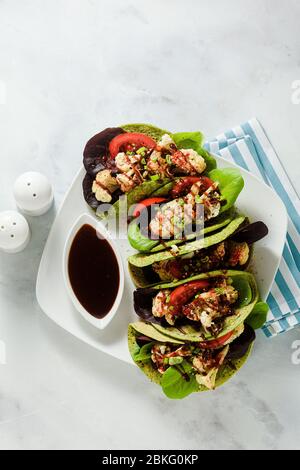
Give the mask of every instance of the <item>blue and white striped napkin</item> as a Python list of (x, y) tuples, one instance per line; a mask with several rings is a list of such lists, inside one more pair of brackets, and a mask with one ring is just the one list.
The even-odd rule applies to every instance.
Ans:
[(273, 286), (267, 300), (270, 308), (267, 321), (262, 330), (268, 338), (291, 329), (300, 324), (300, 214), (300, 200), (269, 140), (257, 119), (252, 119), (247, 122), (228, 131), (218, 136), (213, 140), (204, 145), (210, 152), (216, 153), (249, 171), (260, 178), (277, 192), (285, 205), (289, 216), (287, 237), (280, 266), (277, 272)]

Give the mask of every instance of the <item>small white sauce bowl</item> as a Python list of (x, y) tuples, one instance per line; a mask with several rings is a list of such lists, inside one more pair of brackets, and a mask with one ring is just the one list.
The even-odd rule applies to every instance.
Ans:
[[(123, 295), (124, 287), (124, 272), (122, 260), (120, 254), (116, 245), (105, 228), (95, 218), (88, 214), (82, 214), (76, 221), (70, 231), (65, 244), (63, 258), (63, 273), (65, 285), (70, 298), (74, 306), (84, 319), (97, 328), (102, 330), (109, 324), (117, 312)], [(79, 301), (73, 290), (70, 279), (68, 266), (69, 264), (69, 256), (73, 241), (79, 230), (86, 224), (92, 226), (100, 237), (106, 240), (110, 245), (115, 255), (119, 270), (119, 285), (118, 292), (111, 310), (102, 318), (97, 318), (90, 314)]]

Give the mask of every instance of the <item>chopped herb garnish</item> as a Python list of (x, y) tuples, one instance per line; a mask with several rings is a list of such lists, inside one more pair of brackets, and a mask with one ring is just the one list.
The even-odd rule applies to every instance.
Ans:
[(217, 287), (216, 286), (215, 291), (218, 295), (221, 295), (225, 293), (226, 291), (227, 290), (221, 287)]
[(138, 149), (136, 153), (140, 155), (144, 156), (147, 151), (147, 148), (146, 147), (142, 147)]
[(169, 363), (170, 365), (174, 365), (182, 363), (183, 359), (183, 357), (177, 356), (178, 357), (174, 356), (176, 357), (170, 357), (169, 359)]

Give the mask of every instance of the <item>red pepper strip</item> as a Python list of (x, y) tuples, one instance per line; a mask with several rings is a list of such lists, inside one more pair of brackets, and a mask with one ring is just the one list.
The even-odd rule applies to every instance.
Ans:
[(139, 217), (140, 213), (145, 209), (150, 206), (154, 204), (159, 204), (166, 201), (167, 200), (166, 198), (158, 197), (154, 197), (152, 198), (148, 198), (142, 201), (135, 206), (133, 213), (133, 217)]
[(223, 345), (224, 344), (230, 339), (234, 332), (232, 331), (217, 339), (209, 341), (203, 342), (198, 343), (198, 347), (202, 349), (216, 349)]
[(201, 289), (203, 289), (209, 286), (209, 280), (195, 280), (182, 285), (174, 289), (170, 295), (170, 305), (174, 307), (174, 314), (179, 313), (183, 305), (184, 305)]
[(110, 142), (109, 147), (109, 151), (112, 158), (115, 158), (118, 153), (124, 149), (128, 150), (129, 149), (145, 147), (148, 149), (152, 149), (156, 148), (156, 142), (150, 137), (144, 134), (140, 133), (130, 133), (126, 133), (120, 134), (113, 138)]

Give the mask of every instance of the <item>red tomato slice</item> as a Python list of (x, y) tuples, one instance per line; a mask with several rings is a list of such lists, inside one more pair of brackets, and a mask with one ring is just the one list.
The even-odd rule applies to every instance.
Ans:
[(140, 213), (145, 209), (150, 206), (154, 204), (159, 204), (167, 200), (166, 198), (160, 197), (154, 197), (152, 198), (148, 198), (142, 201), (135, 206), (133, 213), (133, 217), (139, 217)]
[(204, 191), (208, 189), (213, 183), (213, 181), (209, 178), (205, 176), (198, 177), (196, 176), (186, 176), (188, 177), (184, 177), (180, 178), (178, 182), (176, 182), (171, 191), (171, 197), (174, 198), (180, 197), (180, 196), (185, 194), (189, 191), (193, 184), (199, 181), (201, 181), (202, 182)]
[(182, 285), (174, 289), (170, 295), (170, 304), (174, 306), (177, 313), (184, 304), (188, 302), (199, 290), (205, 288), (209, 286), (209, 280), (195, 280)]
[(198, 343), (198, 347), (204, 349), (216, 349), (223, 345), (225, 343), (230, 339), (234, 332), (232, 331), (217, 339), (209, 341), (203, 342)]
[(124, 133), (118, 135), (112, 139), (109, 145), (109, 151), (112, 158), (115, 158), (118, 153), (124, 149), (128, 150), (129, 149), (145, 147), (149, 149), (154, 149), (157, 144), (152, 138), (144, 134), (140, 133)]

